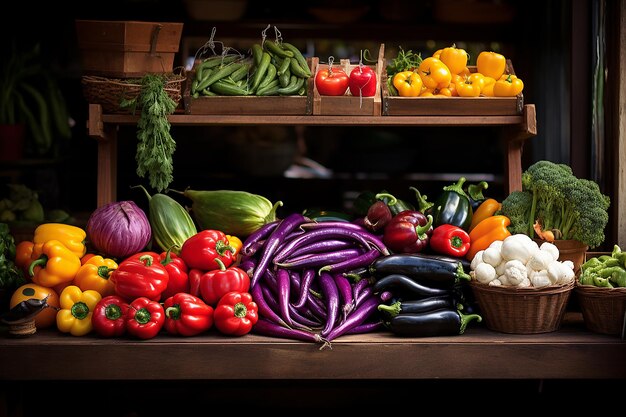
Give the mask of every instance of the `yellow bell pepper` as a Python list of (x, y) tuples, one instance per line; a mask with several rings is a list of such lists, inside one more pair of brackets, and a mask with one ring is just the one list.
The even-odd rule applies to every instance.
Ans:
[(469, 233), (483, 220), (494, 215), (501, 207), (501, 203), (496, 200), (492, 198), (487, 198), (481, 203), (473, 214), (471, 223), (469, 229)]
[(73, 283), (82, 290), (93, 290), (98, 292), (103, 297), (115, 294), (115, 287), (113, 283), (109, 278), (112, 272), (118, 268), (118, 264), (112, 259), (103, 257), (98, 254), (89, 258), (79, 269), (74, 279)]
[(439, 56), (439, 58), (448, 68), (452, 74), (459, 74), (464, 71), (467, 66), (468, 56), (467, 52), (463, 49), (457, 48), (454, 43), (451, 47), (447, 47), (442, 50)]
[(403, 71), (395, 74), (392, 81), (395, 88), (397, 89), (399, 96), (406, 97), (415, 97), (419, 96), (422, 91), (423, 84), (422, 80), (417, 72), (411, 71)]
[(497, 80), (503, 75), (506, 68), (506, 58), (501, 54), (491, 51), (483, 51), (478, 54), (476, 65), (477, 72), (489, 77), (493, 78)]
[(36, 244), (40, 243), (43, 244), (50, 240), (58, 240), (74, 253), (80, 258), (86, 253), (86, 248), (85, 244), (86, 234), (85, 230), (79, 227), (71, 225), (59, 223), (45, 223), (40, 225), (35, 229), (33, 242)]
[(471, 261), (478, 252), (487, 248), (493, 242), (497, 240), (502, 240), (511, 235), (510, 231), (506, 227), (510, 225), (510, 220), (507, 216), (501, 215), (494, 215), (486, 218), (479, 222), (469, 234), (470, 236), (470, 248), (466, 255), (466, 258)]
[(512, 74), (504, 74), (495, 83), (493, 90), (495, 97), (512, 97), (517, 95), (522, 92), (524, 86), (523, 81), (516, 76)]
[(90, 290), (82, 291), (78, 286), (70, 285), (63, 290), (60, 296), (60, 303), (61, 309), (56, 315), (57, 328), (62, 332), (71, 334), (75, 336), (82, 336), (92, 332), (92, 315), (97, 303), (101, 300), (102, 296), (96, 291)]
[(456, 90), (459, 97), (479, 97), (481, 90), (481, 86), (479, 81), (472, 81), (468, 76), (463, 82), (456, 84)]
[(423, 89), (422, 93), (418, 96), (421, 97), (427, 97), (442, 98), (451, 97), (452, 95), (452, 90), (449, 88), (444, 88), (440, 89), (435, 89), (437, 90), (429, 89)]
[(41, 249), (41, 255), (31, 263), (28, 270), (33, 282), (46, 287), (53, 287), (60, 284), (70, 282), (74, 279), (81, 265), (80, 258), (59, 241), (53, 239), (44, 243)]
[(494, 88), (496, 80), (492, 77), (484, 76), (483, 79), (483, 86), (481, 90), (481, 95), (485, 96), (486, 97), (494, 97)]
[(418, 68), (419, 74), (422, 80), (423, 86), (428, 89), (439, 89), (448, 87), (451, 82), (452, 76), (450, 70), (441, 60), (433, 57), (428, 57), (422, 61)]

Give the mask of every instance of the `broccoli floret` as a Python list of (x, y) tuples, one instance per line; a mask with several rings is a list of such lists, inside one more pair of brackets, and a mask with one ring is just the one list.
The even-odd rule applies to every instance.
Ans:
[(601, 193), (599, 187), (595, 182), (585, 179), (578, 179), (567, 190), (566, 199), (568, 203), (569, 213), (568, 222), (564, 222), (562, 229), (564, 239), (575, 239), (585, 243), (592, 249), (602, 244), (605, 238), (604, 231), (609, 219), (607, 211), (610, 205), (610, 201), (609, 197)]
[(501, 209), (495, 214), (500, 214), (508, 217), (511, 222), (507, 229), (513, 234), (517, 234), (519, 233), (528, 235), (532, 227), (529, 227), (529, 219), (533, 197), (531, 192), (524, 191), (513, 191), (501, 202)]
[[(516, 218), (515, 230), (522, 230), (532, 238), (534, 234), (533, 224), (538, 220), (543, 229), (551, 230), (560, 232), (560, 238), (580, 240), (591, 248), (599, 246), (604, 240), (604, 229), (608, 221), (608, 210), (610, 203), (609, 197), (602, 194), (597, 184), (591, 180), (577, 178), (567, 165), (541, 160), (530, 166), (522, 175), (522, 189), (530, 198), (530, 204), (522, 197), (522, 208), (507, 208), (506, 211)], [(518, 224), (520, 210), (528, 210), (525, 228)]]

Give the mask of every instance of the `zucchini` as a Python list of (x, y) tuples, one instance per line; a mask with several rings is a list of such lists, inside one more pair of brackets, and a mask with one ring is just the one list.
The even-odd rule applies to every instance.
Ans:
[(189, 212), (179, 203), (168, 195), (160, 193), (156, 193), (151, 196), (143, 186), (139, 185), (130, 188), (139, 188), (143, 189), (149, 199), (149, 220), (152, 231), (153, 239), (160, 248), (165, 251), (169, 249), (174, 253), (179, 254), (183, 244), (187, 239), (197, 233), (197, 228)]

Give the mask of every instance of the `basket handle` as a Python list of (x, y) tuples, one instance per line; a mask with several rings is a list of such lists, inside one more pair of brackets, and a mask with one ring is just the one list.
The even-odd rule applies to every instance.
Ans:
[(159, 33), (163, 26), (160, 24), (155, 25), (155, 26), (151, 36), (150, 56), (155, 56), (156, 54), (156, 50)]

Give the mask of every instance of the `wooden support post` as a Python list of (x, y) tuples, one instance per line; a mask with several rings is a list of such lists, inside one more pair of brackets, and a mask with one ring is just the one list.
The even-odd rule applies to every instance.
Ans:
[(116, 190), (117, 186), (117, 125), (103, 123), (103, 117), (102, 106), (97, 104), (89, 104), (88, 135), (98, 140), (98, 161), (97, 184), (97, 208), (117, 200)]
[(523, 171), (522, 162), (522, 156), (523, 146), (526, 140), (537, 134), (536, 117), (536, 110), (534, 104), (529, 104), (524, 106), (522, 114), (522, 124), (518, 126), (508, 128), (503, 130), (504, 139), (506, 142), (506, 173), (507, 183), (505, 192), (519, 191), (522, 189), (521, 176)]

